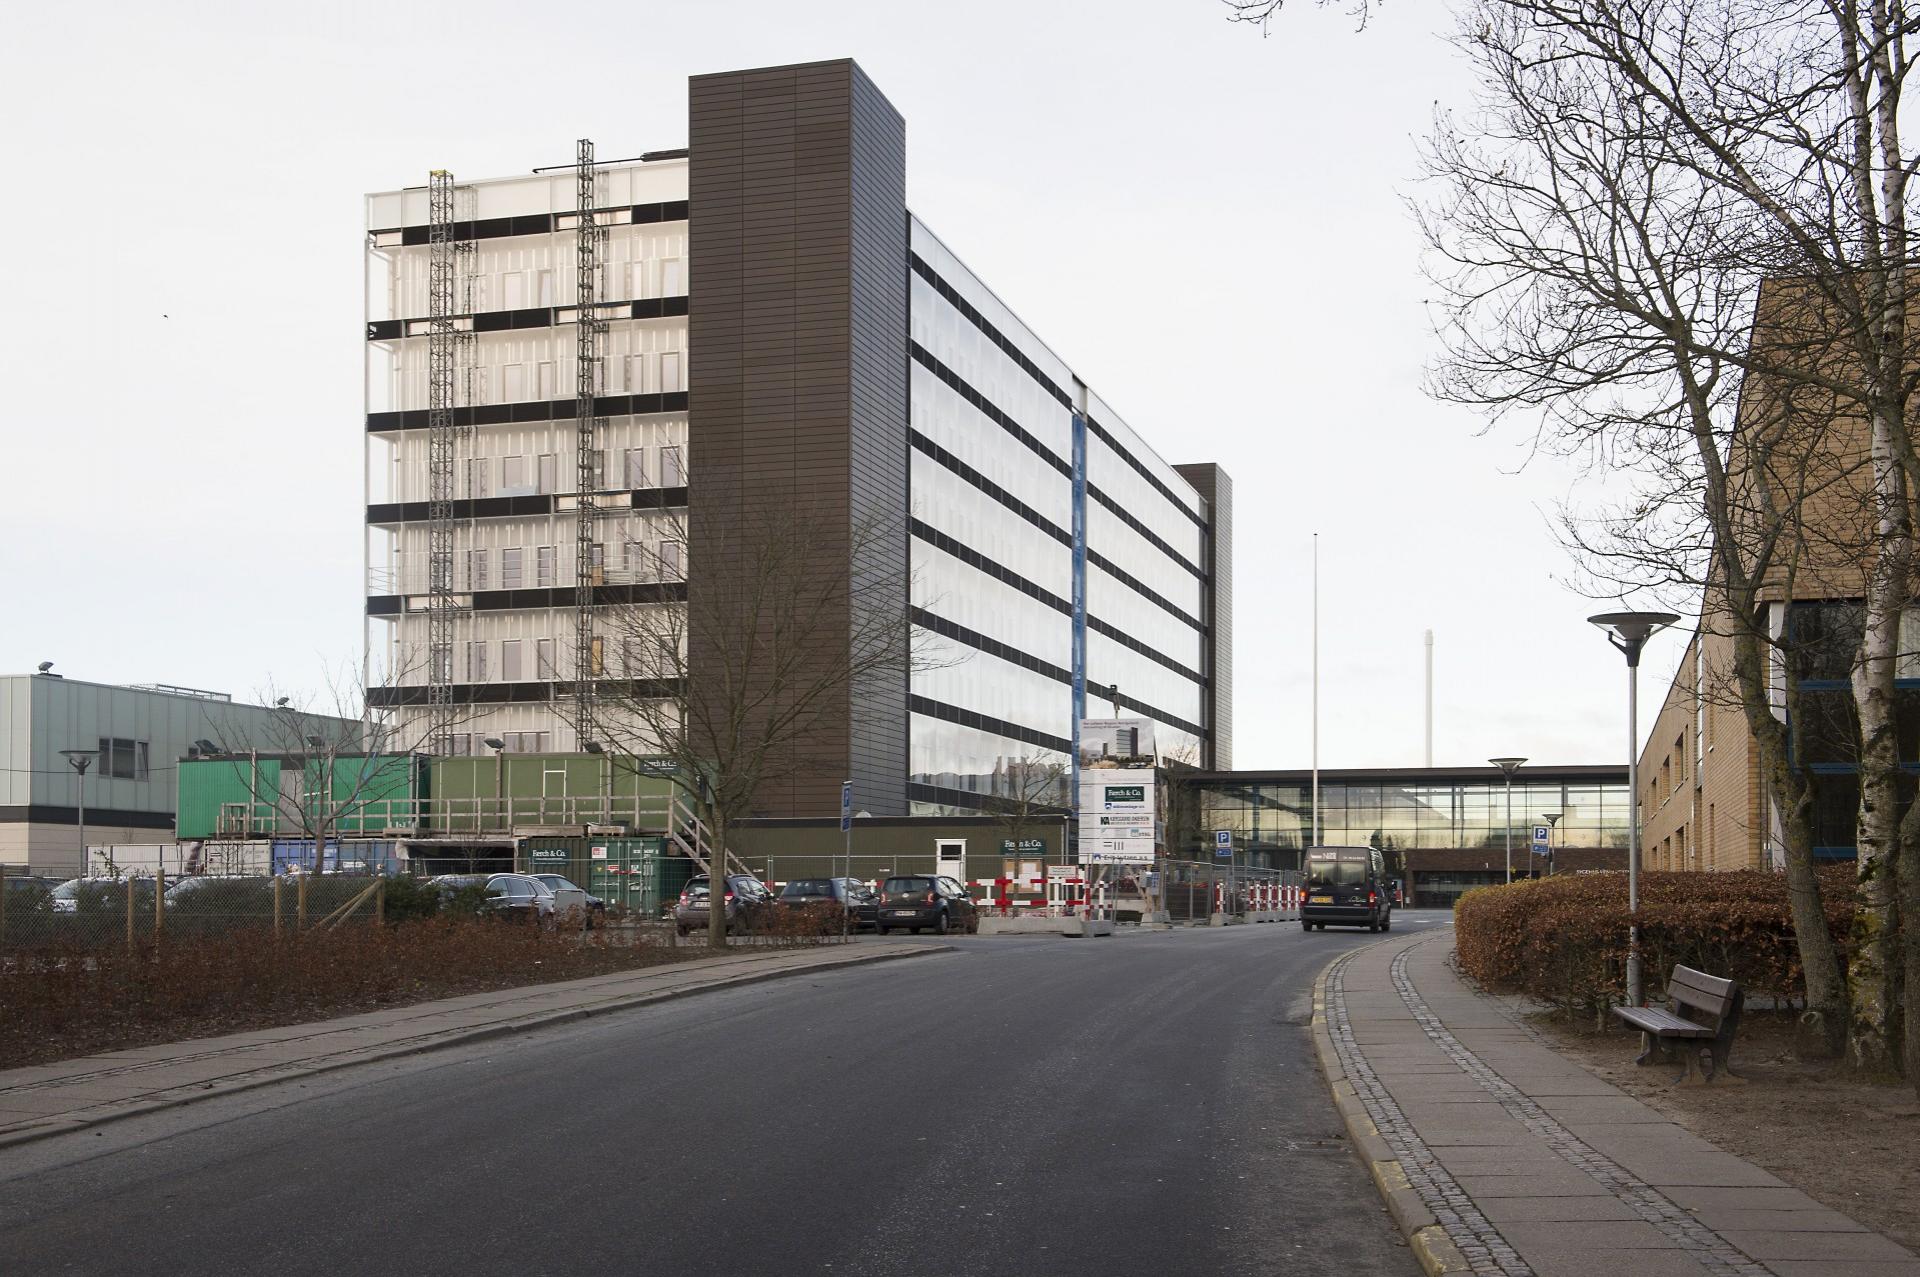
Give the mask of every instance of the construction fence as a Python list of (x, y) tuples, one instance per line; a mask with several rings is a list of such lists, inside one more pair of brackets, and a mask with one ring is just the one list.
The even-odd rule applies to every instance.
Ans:
[(162, 937), (202, 936), (254, 928), (289, 934), (333, 928), (352, 920), (382, 919), (386, 911), (387, 877), (363, 874), (252, 876), (202, 875), (172, 879), (163, 872), (76, 880), (57, 884), (0, 869), (0, 949), (87, 948), (120, 943), (136, 947)]

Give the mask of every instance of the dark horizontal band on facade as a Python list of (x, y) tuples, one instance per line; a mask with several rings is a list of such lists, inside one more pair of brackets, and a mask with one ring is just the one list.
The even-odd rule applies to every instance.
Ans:
[[(970, 791), (909, 780), (907, 786), (907, 795), (910, 800), (967, 808), (978, 811), (987, 810), (995, 800), (993, 796)], [(1053, 816), (1071, 814), (1065, 809), (1036, 802), (1028, 805), (1028, 811), (1035, 815)]]
[[(1007, 568), (1002, 564), (919, 519), (914, 518), (908, 523), (911, 535), (1069, 617), (1074, 613), (1071, 602)], [(1089, 615), (1088, 628), (1198, 683), (1205, 684), (1205, 679), (1195, 671), (1110, 624)], [(1170, 606), (1135, 583), (1134, 588), (1151, 597), (1164, 608)], [(1204, 627), (1195, 626), (1205, 635)]]
[[(472, 333), (527, 330), (557, 326), (557, 311), (574, 307), (537, 307), (511, 310), (482, 312), (455, 317), (470, 319)], [(616, 303), (600, 303), (597, 307), (599, 319), (652, 319), (688, 315), (689, 297), (682, 295), (673, 297), (646, 298)], [(367, 341), (386, 341), (403, 339), (409, 336), (427, 338), (427, 333), (407, 333), (407, 324), (428, 322), (427, 317), (415, 316), (408, 319), (390, 319), (369, 321), (366, 326)], [(606, 313), (605, 307), (616, 304), (627, 306), (627, 314)]]
[(1090, 415), (1085, 418), (1088, 430), (1101, 440), (1112, 452), (1129, 466), (1172, 505), (1198, 527), (1206, 531), (1209, 527), (1209, 521), (1197, 513), (1177, 496), (1170, 488), (1129, 450), (1122, 447), (1116, 439)]
[(1058, 456), (1030, 432), (917, 342), (910, 342), (911, 357), (978, 410), (1070, 481), (1073, 473), (1071, 463)]
[[(1071, 411), (1076, 408), (1073, 397), (1049, 377), (1028, 357), (920, 257), (912, 255), (912, 269), (928, 281), (938, 294), (1051, 395)], [(1114, 437), (1089, 414), (1086, 419), (1090, 430), (1183, 514), (1201, 528), (1207, 528), (1207, 521), (1191, 509), (1155, 474), (1128, 451), (1122, 448)]]
[[(458, 427), (531, 423), (558, 420), (574, 421), (577, 415), (577, 399), (523, 401), (458, 407), (453, 410), (454, 425)], [(597, 396), (594, 401), (596, 416), (645, 415), (689, 411), (689, 394), (682, 392)], [(368, 433), (426, 429), (430, 426), (430, 409), (413, 409), (369, 413), (366, 420)]]
[(1058, 542), (1070, 548), (1073, 543), (1071, 533), (1057, 525), (919, 431), (909, 428), (910, 445)]
[(1071, 753), (1072, 741), (1015, 723), (952, 706), (925, 696), (910, 695), (908, 708), (912, 712), (1014, 739), (1024, 743), (1064, 753)]
[[(950, 639), (1058, 682), (1067, 687), (1072, 687), (1072, 671), (1042, 660), (1022, 650), (919, 607), (910, 610), (914, 623)], [(1197, 725), (1142, 701), (1122, 695), (1119, 702), (1159, 721), (1203, 737), (1207, 734)], [(1196, 678), (1197, 689), (1204, 695), (1204, 683)]]
[[(569, 586), (533, 587), (475, 591), (472, 595), (471, 611), (511, 611), (577, 607), (578, 599), (576, 587)], [(686, 601), (686, 582), (605, 584), (592, 587), (592, 607)], [(367, 613), (371, 616), (394, 616), (405, 614), (405, 595), (370, 595), (367, 600)]]
[[(557, 219), (566, 213), (544, 213), (506, 217), (464, 220), (452, 222), (452, 237), (455, 241), (490, 239), (552, 233)], [(660, 202), (630, 206), (631, 224), (650, 224), (688, 219), (688, 200)], [(370, 237), (400, 232), (402, 246), (424, 246), (430, 243), (432, 228), (426, 224), (376, 229), (369, 232)]]
[[(556, 512), (556, 497), (552, 493), (453, 500), (452, 517), (459, 520), (502, 518), (548, 515)], [(660, 509), (686, 507), (689, 490), (684, 486), (602, 493), (599, 509), (607, 513), (617, 513), (622, 509)], [(367, 522), (374, 525), (430, 521), (433, 504), (427, 500), (368, 505)]]
[(1004, 335), (918, 254), (911, 254), (911, 269), (928, 282), (938, 294), (1066, 408), (1071, 412), (1076, 406), (1073, 397), (1046, 374), (1013, 342)]
[[(452, 703), (459, 705), (481, 705), (542, 703), (574, 696), (576, 680), (450, 683), (447, 688)], [(670, 697), (679, 694), (680, 681), (676, 679), (650, 680), (593, 680), (592, 686), (598, 694), (653, 699)], [(407, 684), (368, 689), (367, 702), (370, 707), (386, 708), (419, 706), (427, 703), (430, 687), (424, 684)]]
[[(173, 812), (157, 812), (123, 809), (99, 808), (89, 805), (85, 814), (93, 833), (97, 834), (102, 827), (121, 826), (132, 828), (171, 829), (176, 825)], [(75, 826), (78, 822), (78, 807), (53, 804), (0, 805), (0, 824), (42, 823)]]
[[(1058, 457), (1027, 430), (917, 343), (913, 343), (910, 348), (913, 357), (990, 420), (999, 425), (1041, 459), (1070, 481), (1073, 472), (1070, 464)], [(1086, 485), (1088, 494), (1177, 565), (1202, 581), (1207, 575), (1133, 514), (1090, 482)], [(1182, 512), (1192, 516), (1182, 506)]]

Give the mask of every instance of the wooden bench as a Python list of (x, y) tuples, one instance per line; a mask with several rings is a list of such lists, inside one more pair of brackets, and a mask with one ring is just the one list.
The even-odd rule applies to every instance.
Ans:
[[(1711, 1082), (1737, 1083), (1743, 1081), (1730, 1071), (1728, 1057), (1742, 1014), (1743, 992), (1737, 982), (1678, 965), (1673, 968), (1666, 995), (1671, 1010), (1641, 1007), (1614, 1007), (1614, 1014), (1643, 1034), (1643, 1050), (1635, 1063), (1673, 1062), (1672, 1050), (1680, 1049), (1687, 1070), (1678, 1081), (1683, 1085), (1699, 1085)], [(1712, 1060), (1712, 1074), (1703, 1074), (1699, 1058), (1704, 1046)], [(1678, 1013), (1685, 1009), (1696, 1013), (1693, 1019)]]

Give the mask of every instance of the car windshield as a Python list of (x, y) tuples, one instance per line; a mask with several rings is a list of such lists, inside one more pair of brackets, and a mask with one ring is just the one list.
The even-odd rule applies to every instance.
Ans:
[(835, 894), (832, 882), (824, 879), (811, 879), (790, 881), (783, 890), (783, 896), (831, 896)]
[(932, 877), (890, 877), (883, 883), (882, 892), (887, 895), (904, 895), (925, 893), (934, 890), (934, 883)]
[(1308, 862), (1308, 877), (1310, 886), (1357, 886), (1366, 883), (1369, 860), (1363, 853), (1349, 855), (1331, 856), (1310, 856)]

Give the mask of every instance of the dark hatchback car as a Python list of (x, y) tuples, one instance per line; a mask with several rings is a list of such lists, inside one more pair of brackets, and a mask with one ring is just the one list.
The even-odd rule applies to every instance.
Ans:
[[(724, 900), (727, 932), (750, 931), (763, 926), (775, 904), (771, 891), (759, 880), (748, 875), (731, 875), (726, 879), (727, 889)], [(689, 879), (673, 911), (673, 919), (678, 935), (685, 936), (695, 929), (705, 929), (709, 924), (710, 892), (708, 875), (702, 874)]]
[(853, 878), (811, 878), (790, 881), (784, 886), (777, 903), (784, 908), (843, 905), (850, 926), (876, 925), (877, 899), (868, 884)]
[(1364, 927), (1371, 932), (1390, 931), (1393, 904), (1381, 852), (1370, 848), (1322, 847), (1308, 849), (1306, 856), (1306, 890), (1301, 909), (1302, 930), (1324, 929), (1327, 925)]
[(943, 935), (956, 931), (978, 933), (979, 915), (977, 907), (958, 882), (949, 877), (926, 875), (902, 875), (887, 878), (880, 887), (877, 904), (877, 929), (882, 936), (901, 927), (916, 935), (924, 928)]

